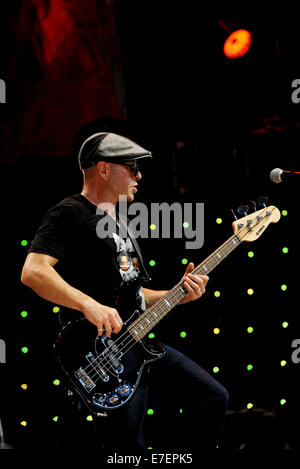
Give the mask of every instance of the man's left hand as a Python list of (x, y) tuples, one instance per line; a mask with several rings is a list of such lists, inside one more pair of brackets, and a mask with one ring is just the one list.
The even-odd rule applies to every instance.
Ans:
[(183, 284), (188, 294), (181, 300), (179, 304), (184, 304), (189, 302), (194, 301), (201, 297), (205, 292), (205, 288), (208, 281), (209, 277), (205, 275), (196, 275), (191, 273), (192, 270), (194, 270), (194, 265), (192, 262), (188, 264), (185, 274), (182, 279), (183, 280)]

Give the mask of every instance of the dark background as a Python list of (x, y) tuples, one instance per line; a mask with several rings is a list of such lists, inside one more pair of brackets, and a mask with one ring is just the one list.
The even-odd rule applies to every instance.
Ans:
[[(221, 446), (227, 449), (246, 448), (297, 448), (299, 444), (297, 385), (300, 365), (292, 362), (292, 341), (299, 337), (298, 275), (299, 251), (299, 223), (298, 218), (299, 176), (288, 176), (278, 185), (269, 180), (269, 171), (276, 167), (299, 171), (300, 104), (292, 103), (292, 80), (300, 78), (299, 61), (300, 34), (296, 16), (289, 7), (274, 7), (266, 13), (249, 6), (242, 11), (199, 9), (196, 2), (177, 5), (172, 2), (92, 2), (98, 16), (76, 10), (79, 4), (75, 0), (71, 16), (78, 14), (83, 39), (76, 49), (58, 48), (55, 52), (62, 62), (49, 64), (37, 13), (42, 6), (49, 14), (52, 2), (2, 2), (1, 55), (1, 78), (7, 82), (7, 103), (1, 104), (2, 244), (3, 250), (1, 336), (7, 345), (7, 363), (0, 366), (3, 376), (1, 416), (6, 440), (17, 449), (39, 444), (55, 446), (56, 417), (61, 402), (62, 386), (53, 386), (53, 379), (63, 378), (50, 350), (59, 328), (57, 316), (49, 305), (20, 284), (20, 275), (27, 249), (19, 242), (32, 239), (45, 211), (64, 197), (81, 190), (81, 175), (77, 167), (78, 131), (85, 122), (97, 121), (94, 128), (108, 129), (128, 135), (153, 152), (153, 161), (145, 167), (138, 202), (201, 202), (205, 203), (204, 246), (198, 251), (184, 250), (184, 240), (141, 240), (145, 261), (156, 260), (155, 267), (149, 267), (153, 288), (164, 289), (172, 287), (184, 273), (183, 257), (198, 263), (232, 235), (232, 209), (263, 196), (268, 196), (268, 203), (288, 212), (278, 224), (270, 226), (260, 239), (251, 245), (244, 243), (211, 274), (206, 294), (199, 302), (176, 308), (158, 327), (157, 332), (162, 339), (190, 356), (210, 372), (216, 365), (221, 370), (215, 376), (229, 390), (230, 402)], [(158, 379), (149, 403), (155, 414), (146, 418), (149, 446), (158, 447), (165, 431), (161, 432), (165, 416), (173, 429), (187, 419), (180, 396), (168, 396), (170, 408), (164, 402)], [(222, 48), (226, 35), (221, 22), (233, 29), (247, 28), (253, 36), (251, 47), (245, 56), (232, 60), (225, 57)], [(81, 48), (90, 25), (97, 33), (89, 39), (90, 49)], [(92, 74), (89, 68), (92, 61), (99, 73), (95, 82), (83, 81)], [(56, 22), (54, 12), (55, 38), (59, 39), (64, 20)], [(16, 252), (16, 273), (12, 272), (13, 252)], [(19, 315), (24, 309), (29, 313), (25, 320)], [(20, 350), (25, 344), (30, 351), (23, 355)], [(246, 256), (250, 249), (255, 252), (253, 259)], [(255, 294), (248, 296), (247, 288), (253, 288)], [(23, 382), (28, 384), (28, 391), (21, 390)], [(220, 335), (213, 334), (214, 327), (220, 328)], [(187, 331), (186, 339), (180, 337), (180, 331)], [(247, 333), (247, 326), (255, 328), (252, 334)], [(282, 247), (288, 247), (289, 253), (282, 254)], [(254, 367), (252, 371), (245, 369), (250, 362)], [(287, 285), (287, 291), (280, 290), (282, 283)], [(218, 299), (214, 295), (215, 290), (222, 292)], [(254, 406), (250, 411), (246, 407), (250, 401)], [(288, 328), (282, 328), (283, 320), (288, 322)], [(84, 421), (85, 432), (91, 423)]]

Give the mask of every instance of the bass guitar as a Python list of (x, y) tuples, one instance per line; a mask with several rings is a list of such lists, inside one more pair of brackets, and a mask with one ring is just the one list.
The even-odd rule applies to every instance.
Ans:
[[(113, 337), (98, 336), (97, 328), (85, 318), (71, 321), (62, 329), (54, 346), (57, 357), (72, 386), (77, 392), (92, 413), (98, 414), (119, 408), (127, 403), (135, 393), (146, 365), (162, 357), (165, 351), (152, 349), (146, 342), (146, 337), (155, 325), (171, 311), (187, 294), (181, 280), (161, 299), (146, 310), (137, 309), (136, 302), (126, 302), (126, 295), (121, 295), (122, 299), (117, 307), (119, 313), (123, 320), (122, 331)], [(277, 223), (280, 218), (280, 211), (274, 206), (269, 206), (262, 209), (233, 222), (233, 235), (194, 269), (192, 273), (205, 275), (209, 273), (238, 246), (244, 241), (251, 242), (260, 237), (270, 223)], [(141, 287), (141, 281), (125, 288), (130, 288), (136, 291)], [(127, 298), (136, 298), (131, 293)]]

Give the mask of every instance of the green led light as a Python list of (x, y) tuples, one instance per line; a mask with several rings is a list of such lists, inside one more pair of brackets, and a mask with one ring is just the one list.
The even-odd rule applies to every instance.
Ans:
[(28, 242), (28, 241), (24, 239), (25, 240), (21, 240), (20, 244), (24, 247), (27, 246)]
[(150, 230), (154, 231), (155, 229), (156, 231), (156, 225), (154, 224), (150, 224), (150, 228), (149, 226)]
[(246, 405), (247, 409), (252, 409), (254, 407), (253, 403), (252, 404), (251, 402), (247, 403), (247, 407)]
[(185, 265), (186, 264), (188, 263), (188, 260), (185, 258), (184, 257), (181, 261), (181, 263)]
[(184, 228), (188, 228), (189, 227), (189, 223), (185, 221), (185, 223), (184, 221), (182, 225), (183, 227)]
[(248, 253), (248, 257), (251, 258), (255, 257), (254, 256), (254, 252), (253, 251), (249, 251)]
[(179, 410), (180, 415), (181, 414), (183, 414), (183, 409), (181, 407)]
[(288, 285), (282, 284), (280, 288), (281, 288), (282, 291), (286, 291), (287, 290), (287, 286)]
[(250, 334), (253, 333), (254, 330), (252, 326), (248, 326), (247, 328), (247, 332)]
[(54, 314), (55, 313), (59, 313), (60, 311), (60, 307), (58, 306), (54, 306), (52, 310)]
[(287, 216), (288, 215), (288, 211), (286, 210), (282, 210), (281, 214), (283, 215), (281, 216)]
[(21, 351), (22, 353), (27, 354), (29, 350), (28, 347), (24, 346), (21, 348)]
[(220, 291), (215, 291), (214, 294), (215, 297), (218, 298), (219, 298), (221, 294)]
[(150, 260), (149, 263), (150, 266), (155, 266), (156, 262), (155, 260)]
[(251, 296), (252, 295), (254, 294), (254, 290), (252, 288), (248, 288), (250, 289), (247, 289), (247, 294)]
[(148, 336), (148, 338), (152, 339), (155, 338), (155, 334), (153, 333), (149, 333)]
[(282, 324), (282, 328), (287, 328), (289, 324), (287, 323), (289, 322), (284, 321)]
[(27, 311), (22, 311), (20, 314), (20, 315), (22, 318), (26, 318), (28, 315)]
[(284, 398), (280, 400), (280, 405), (285, 405), (287, 401), (286, 402), (286, 398), (285, 400)]
[(214, 372), (212, 373), (218, 373), (220, 370), (218, 366), (214, 366), (212, 371)]
[(86, 418), (87, 421), (93, 421), (93, 416), (92, 415), (88, 415)]
[(180, 333), (180, 337), (182, 338), (186, 338), (187, 334), (185, 331), (181, 331)]
[(60, 380), (59, 379), (55, 379), (54, 381), (53, 379), (53, 383), (55, 386), (59, 386), (60, 384)]
[(217, 224), (221, 224), (222, 222), (222, 218), (217, 218), (216, 221)]
[(58, 420), (58, 416), (55, 416), (51, 419), (55, 422), (59, 421)]
[(26, 390), (28, 389), (28, 387), (27, 383), (24, 383), (20, 385), (21, 389)]
[(254, 369), (252, 368), (254, 368), (252, 364), (248, 364), (247, 366), (247, 370), (250, 371)]
[(280, 363), (281, 367), (287, 366), (285, 365), (287, 364), (286, 360), (281, 360)]
[(289, 250), (287, 247), (283, 247), (282, 250), (283, 253), (286, 254), (290, 251)]
[(150, 409), (147, 410), (147, 415), (153, 415), (154, 414), (154, 410), (150, 408)]
[(24, 420), (20, 422), (20, 425), (24, 427), (26, 427), (28, 423), (28, 422)]

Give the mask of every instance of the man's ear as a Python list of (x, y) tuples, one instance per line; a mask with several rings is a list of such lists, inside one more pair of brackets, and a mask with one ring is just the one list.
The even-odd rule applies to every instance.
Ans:
[(98, 174), (104, 179), (107, 180), (107, 179), (111, 172), (111, 168), (109, 163), (103, 161), (99, 161), (96, 166)]

